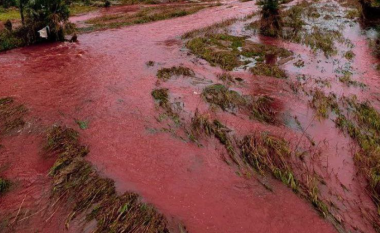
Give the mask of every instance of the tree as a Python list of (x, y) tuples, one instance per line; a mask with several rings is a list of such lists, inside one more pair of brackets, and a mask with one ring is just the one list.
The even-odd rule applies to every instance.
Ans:
[[(68, 20), (69, 16), (69, 10), (67, 6), (63, 0), (36, 0), (30, 1), (26, 0), (20, 0), (20, 2), (24, 1), (24, 5), (26, 14), (24, 26), (28, 34), (27, 39), (32, 43), (38, 39), (37, 31), (47, 26), (49, 27), (50, 31), (49, 36), (49, 40), (54, 41), (64, 41), (64, 27)], [(27, 2), (25, 5), (25, 1)]]
[(260, 31), (262, 35), (275, 37), (281, 34), (282, 22), (280, 13), (279, 2), (278, 0), (263, 0), (262, 3), (261, 18), (261, 22)]
[(21, 19), (22, 25), (26, 24), (25, 23), (24, 10), (25, 5), (28, 3), (28, 0), (19, 0), (19, 8)]

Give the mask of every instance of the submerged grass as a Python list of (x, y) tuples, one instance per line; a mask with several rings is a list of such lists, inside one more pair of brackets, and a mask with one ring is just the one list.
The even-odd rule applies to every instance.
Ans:
[[(221, 144), (225, 147), (232, 162), (237, 165), (240, 169), (244, 169), (244, 164), (263, 175), (269, 173), (282, 182), (296, 193), (308, 200), (324, 217), (331, 217), (335, 221), (331, 215), (327, 204), (321, 199), (318, 187), (319, 181), (316, 177), (308, 175), (306, 180), (301, 181), (296, 178), (291, 161), (295, 157), (295, 153), (291, 148), (288, 142), (283, 138), (264, 132), (257, 132), (246, 136), (240, 141), (230, 135), (231, 130), (218, 120), (210, 120), (208, 115), (203, 115), (196, 111), (191, 123), (191, 128), (189, 132), (190, 139), (197, 142), (201, 135), (204, 134), (210, 137), (213, 136), (219, 140)], [(229, 163), (227, 159), (225, 161)]]
[(220, 107), (222, 110), (227, 111), (234, 111), (240, 107), (242, 107), (246, 105), (246, 101), (238, 92), (231, 90), (225, 86), (221, 84), (215, 84), (205, 88), (202, 93), (203, 98), (209, 103)]
[(199, 37), (189, 40), (186, 44), (187, 47), (191, 52), (207, 61), (212, 65), (217, 65), (226, 70), (231, 70), (236, 67), (240, 66), (242, 63), (239, 59), (240, 52), (238, 48), (243, 46), (244, 38), (242, 37), (237, 37), (225, 34), (213, 34), (206, 37)]
[(291, 166), (289, 162), (291, 158), (291, 151), (287, 142), (281, 138), (270, 135), (266, 133), (256, 134), (244, 137), (240, 144), (241, 152), (242, 159), (248, 164), (259, 172), (259, 173), (264, 174), (264, 171), (269, 171), (277, 178), (290, 187), (295, 191), (297, 191), (299, 186), (292, 172)]
[(331, 111), (333, 111), (337, 113), (339, 112), (339, 107), (337, 101), (336, 95), (332, 93), (326, 96), (324, 92), (317, 88), (312, 92), (312, 99), (309, 103), (312, 108), (316, 110), (317, 114), (318, 117), (323, 118), (328, 118)]
[(189, 132), (188, 132), (190, 140), (197, 142), (199, 137), (203, 134), (205, 134), (208, 136), (213, 136), (218, 139), (221, 144), (225, 146), (227, 152), (230, 158), (234, 163), (239, 165), (239, 161), (238, 161), (236, 152), (234, 147), (232, 138), (228, 135), (229, 129), (220, 122), (216, 120), (211, 121), (207, 115), (200, 114), (197, 109), (194, 116), (191, 121), (191, 128)]
[(265, 68), (266, 74), (271, 75), (276, 75), (276, 77), (286, 77), (283, 70), (282, 70), (276, 65), (267, 65), (262, 63), (268, 55), (275, 57), (285, 58), (290, 56), (293, 54), (288, 50), (270, 45), (259, 44), (249, 41), (244, 37), (233, 36), (225, 33), (215, 33), (213, 34), (209, 34), (191, 39), (186, 43), (187, 48), (194, 54), (208, 61), (211, 65), (218, 66), (225, 70), (230, 71), (240, 66), (244, 65), (244, 63), (241, 59), (242, 57), (249, 58), (254, 58), (257, 62), (258, 70)]
[[(309, 27), (310, 21), (320, 17), (319, 9), (320, 7), (313, 6), (313, 3), (304, 1), (296, 5), (285, 11), (281, 11), (282, 24), (282, 28), (281, 32), (276, 33), (282, 38), (294, 42), (304, 44), (310, 47), (314, 52), (321, 51), (325, 54), (326, 57), (329, 57), (337, 53), (335, 46), (335, 41), (342, 41), (342, 35), (340, 32), (333, 30), (327, 30), (324, 28), (317, 26), (311, 28)], [(249, 25), (253, 30), (258, 30), (260, 25), (256, 22), (254, 22)]]
[(79, 143), (79, 134), (72, 129), (58, 126), (54, 126), (49, 130), (47, 138), (46, 150), (52, 153), (58, 153), (58, 159), (52, 168), (50, 174), (53, 178), (53, 197), (60, 198), (66, 201), (68, 206), (73, 210), (67, 219), (66, 224), (67, 228), (71, 220), (79, 216), (87, 215), (87, 221), (96, 220), (97, 224), (96, 228), (93, 232), (169, 232), (168, 223), (165, 217), (161, 214), (151, 205), (143, 202), (138, 194), (128, 192), (122, 195), (118, 195), (115, 190), (114, 182), (109, 179), (101, 177), (83, 157), (88, 154), (89, 149)]
[(276, 178), (302, 197), (310, 201), (315, 208), (322, 216), (331, 218), (334, 224), (337, 224), (337, 221), (330, 213), (328, 205), (320, 198), (318, 186), (320, 184), (319, 179), (311, 175), (307, 175), (306, 179), (301, 181), (297, 179), (292, 166), (292, 157), (294, 157), (295, 152), (290, 147), (289, 143), (283, 138), (264, 132), (258, 132), (251, 135), (247, 135), (240, 141), (239, 145), (241, 153), (240, 154), (240, 158), (251, 167), (263, 175), (267, 172), (271, 173)]
[(169, 90), (166, 88), (161, 88), (157, 89), (154, 89), (151, 94), (152, 94), (152, 96), (158, 103), (160, 107), (164, 110), (166, 115), (170, 117), (176, 125), (179, 125), (181, 121), (180, 118), (179, 114), (173, 110), (172, 105), (169, 101)]
[(242, 55), (246, 57), (259, 57), (258, 61), (259, 60), (263, 61), (268, 55), (275, 56), (281, 58), (285, 58), (289, 57), (294, 54), (293, 53), (287, 49), (281, 48), (271, 45), (255, 43), (250, 41), (245, 41), (245, 42)]
[(339, 77), (339, 81), (345, 84), (349, 87), (352, 86), (364, 88), (367, 86), (365, 84), (352, 79), (352, 73), (348, 72), (345, 72), (344, 71), (343, 76)]
[(355, 96), (349, 98), (347, 97), (343, 97), (338, 101), (335, 95), (331, 94), (327, 96), (320, 90), (314, 91), (313, 99), (311, 102), (312, 107), (316, 109), (318, 115), (327, 118), (331, 110), (337, 115), (334, 119), (336, 127), (349, 135), (357, 144), (359, 148), (358, 149), (354, 156), (354, 160), (357, 166), (369, 183), (368, 188), (371, 194), (372, 198), (378, 209), (378, 213), (380, 216), (380, 113), (372, 106), (370, 102), (359, 102)]
[(360, 149), (355, 155), (354, 159), (359, 169), (367, 180), (368, 180), (369, 184), (368, 188), (372, 194), (372, 198), (377, 206), (379, 215), (380, 215), (380, 113), (368, 102), (360, 102), (355, 97), (351, 98), (343, 98), (343, 103), (348, 106), (345, 114), (341, 113), (338, 116), (335, 121), (337, 127), (344, 131), (355, 141), (356, 141)]
[(166, 81), (170, 79), (171, 77), (176, 76), (194, 77), (195, 75), (194, 71), (189, 68), (181, 66), (174, 66), (170, 68), (163, 68), (157, 71), (157, 78), (161, 80)]
[(26, 114), (27, 110), (24, 105), (17, 104), (14, 100), (14, 99), (10, 97), (5, 97), (7, 98), (1, 98), (0, 101), (0, 134), (4, 134), (9, 133), (15, 130), (20, 128), (25, 125), (25, 122), (23, 118)]
[(250, 110), (251, 108), (251, 113), (255, 119), (259, 120), (260, 121), (272, 124), (276, 124), (277, 122), (277, 112), (273, 107), (274, 100), (272, 97), (266, 96), (260, 96), (255, 100), (251, 103)]
[(268, 96), (261, 96), (257, 97), (253, 96), (243, 96), (236, 92), (221, 84), (215, 84), (207, 87), (203, 90), (202, 95), (203, 97), (209, 104), (220, 107), (223, 111), (234, 112), (241, 110), (246, 112), (253, 118), (262, 122), (273, 124), (277, 124), (277, 112), (273, 105), (275, 100)]

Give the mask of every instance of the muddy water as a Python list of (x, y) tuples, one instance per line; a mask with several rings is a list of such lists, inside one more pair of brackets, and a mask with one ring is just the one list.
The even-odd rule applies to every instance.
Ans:
[[(63, 124), (76, 128), (75, 120), (88, 120), (89, 128), (81, 132), (83, 142), (89, 145), (91, 152), (88, 159), (103, 175), (114, 179), (120, 192), (128, 190), (137, 192), (168, 216), (174, 217), (185, 224), (190, 232), (336, 232), (331, 224), (321, 218), (311, 206), (277, 181), (267, 178), (274, 190), (270, 192), (254, 179), (245, 179), (235, 174), (235, 170), (220, 159), (227, 152), (215, 140), (207, 141), (201, 147), (158, 130), (168, 126), (155, 120), (159, 114), (150, 93), (158, 85), (162, 87), (171, 86), (172, 97), (184, 104), (184, 117), (189, 118), (197, 108), (204, 112), (209, 108), (198, 98), (203, 86), (193, 86), (189, 82), (178, 79), (167, 83), (157, 83), (155, 75), (158, 68), (182, 64), (193, 69), (200, 76), (215, 81), (215, 73), (222, 72), (217, 68), (210, 67), (204, 62), (188, 56), (182, 49), (182, 43), (179, 38), (183, 33), (234, 17), (246, 15), (257, 9), (254, 3), (229, 2), (224, 6), (207, 9), (186, 17), (136, 26), (81, 35), (78, 44), (49, 44), (14, 50), (0, 55), (0, 96), (14, 96), (29, 108), (32, 119), (40, 125)], [(46, 176), (51, 160), (41, 160), (40, 149), (41, 135), (34, 140), (25, 136), (11, 137), (4, 145), (12, 154), (1, 151), (1, 159), (5, 158), (12, 168), (5, 172), (6, 177), (17, 177), (23, 185), (38, 176), (42, 185), (34, 187), (46, 188), (48, 182)], [(263, 83), (243, 73), (239, 75), (247, 80), (247, 93), (265, 93), (288, 99), (283, 82), (274, 80)], [(282, 131), (284, 128), (266, 127), (243, 118), (235, 118), (221, 112), (218, 117), (222, 118), (226, 124), (243, 135), (255, 131)], [(44, 194), (25, 188), (22, 184), (17, 195), (8, 194), (1, 199), (2, 210), (16, 212), (26, 193), (37, 197)], [(339, 180), (349, 186), (354, 174), (352, 160), (342, 164), (343, 156), (330, 163), (337, 164), (332, 171), (338, 172)], [(320, 123), (312, 132), (318, 141), (323, 141), (325, 132), (331, 130), (334, 126)], [(304, 115), (308, 108), (294, 109), (289, 106), (283, 106), (295, 112), (300, 112), (301, 124), (308, 124), (312, 113)], [(361, 69), (366, 68), (369, 55), (358, 49), (356, 58)], [(49, 220), (50, 214), (45, 218), (54, 223), (49, 226), (63, 230), (58, 220)], [(147, 67), (145, 63), (151, 60), (157, 62), (154, 67)], [(347, 140), (333, 141), (348, 148)], [(357, 40), (365, 47), (365, 39), (359, 36)], [(15, 164), (25, 164), (25, 169), (19, 170)], [(361, 222), (355, 213), (352, 221)], [(289, 136), (297, 137), (297, 133), (288, 132)], [(323, 131), (318, 130), (319, 125), (325, 127)], [(326, 158), (335, 157), (326, 152)], [(22, 158), (20, 162), (9, 157)], [(333, 132), (330, 141), (337, 137)], [(37, 226), (42, 230), (46, 223)], [(55, 216), (65, 216), (58, 211)], [(369, 73), (371, 79), (377, 79)], [(367, 225), (361, 229), (370, 229)]]

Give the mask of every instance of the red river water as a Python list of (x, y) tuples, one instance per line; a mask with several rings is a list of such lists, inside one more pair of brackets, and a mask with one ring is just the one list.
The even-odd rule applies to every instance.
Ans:
[[(4, 176), (18, 182), (12, 191), (0, 198), (0, 215), (7, 213), (16, 214), (20, 208), (36, 205), (49, 192), (49, 179), (47, 173), (55, 159), (41, 156), (43, 130), (36, 126), (58, 124), (67, 125), (80, 131), (82, 142), (89, 146), (91, 152), (87, 158), (101, 174), (115, 180), (118, 191), (133, 191), (138, 193), (146, 200), (167, 216), (174, 217), (182, 222), (189, 232), (205, 233), (288, 232), (336, 232), (332, 224), (319, 216), (312, 206), (278, 181), (270, 180), (275, 192), (270, 192), (254, 179), (245, 179), (235, 174), (235, 170), (221, 160), (221, 154), (225, 154), (224, 148), (212, 139), (201, 147), (174, 137), (169, 133), (157, 132), (152, 130), (163, 126), (155, 120), (159, 114), (150, 93), (157, 85), (156, 72), (159, 68), (182, 64), (193, 69), (197, 73), (211, 80), (216, 80), (215, 75), (220, 69), (197, 62), (182, 49), (183, 45), (180, 36), (189, 31), (211, 25), (230, 18), (248, 15), (258, 9), (254, 1), (245, 3), (231, 1), (222, 6), (209, 8), (189, 16), (146, 24), (79, 35), (79, 43), (59, 43), (40, 45), (17, 49), (0, 54), (0, 97), (11, 96), (29, 109), (28, 125), (18, 135), (5, 137), (1, 142), (4, 146), (0, 151), (0, 162), (5, 168), (0, 171)], [(338, 180), (348, 186), (353, 185), (353, 199), (360, 195), (361, 201), (346, 211), (353, 213), (343, 220), (350, 221), (369, 232), (373, 231), (369, 224), (360, 221), (357, 204), (372, 209), (373, 205), (359, 181), (352, 181), (355, 175), (353, 163), (348, 150), (348, 141), (330, 123), (316, 122), (310, 130), (317, 142), (327, 139), (331, 144), (323, 154), (329, 158), (328, 173), (336, 173)], [(34, 223), (19, 228), (17, 232), (63, 232), (65, 212), (61, 207)], [(172, 92), (181, 94), (180, 101), (185, 103), (184, 109), (190, 113), (197, 108), (207, 111), (199, 100), (200, 89), (189, 88), (189, 83), (179, 81), (175, 84), (160, 84), (174, 86)], [(355, 66), (363, 70), (370, 70), (371, 57), (364, 37), (358, 29), (351, 35), (357, 45)], [(248, 82), (246, 92), (265, 92), (280, 96), (282, 91), (286, 92), (282, 81), (273, 80), (261, 84), (256, 78)], [(282, 107), (297, 114), (302, 124), (308, 125), (313, 113), (303, 105), (297, 106), (297, 98), (284, 93)], [(250, 121), (233, 119), (227, 114), (220, 113), (227, 125), (243, 134), (262, 129), (262, 125)], [(379, 85), (378, 73), (370, 72), (367, 81), (374, 85)], [(79, 130), (75, 120), (85, 120), (89, 122), (88, 130)], [(302, 46), (287, 44), (288, 48), (303, 53)], [(342, 156), (337, 156), (337, 143), (344, 148)], [(151, 60), (156, 62), (155, 67), (147, 67), (145, 63)], [(268, 126), (266, 130), (279, 131), (274, 127)], [(376, 99), (376, 95), (371, 93), (368, 98)], [(72, 233), (78, 231), (75, 227), (69, 228)], [(248, 74), (239, 74), (243, 77), (250, 78)], [(303, 72), (309, 72), (307, 66)]]

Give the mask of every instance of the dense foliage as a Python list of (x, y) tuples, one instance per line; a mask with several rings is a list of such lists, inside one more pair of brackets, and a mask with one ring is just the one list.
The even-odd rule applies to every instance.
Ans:
[[(70, 24), (67, 24), (69, 16), (69, 10), (65, 1), (61, 0), (18, 0), (18, 5), (20, 13), (22, 24), (19, 28), (13, 29), (10, 20), (6, 24), (6, 30), (0, 31), (0, 51), (2, 51), (18, 47), (38, 43), (44, 41), (64, 41), (65, 28)], [(48, 39), (40, 38), (38, 31), (46, 27), (48, 28)], [(11, 1), (9, 0), (1, 0), (4, 1)]]

